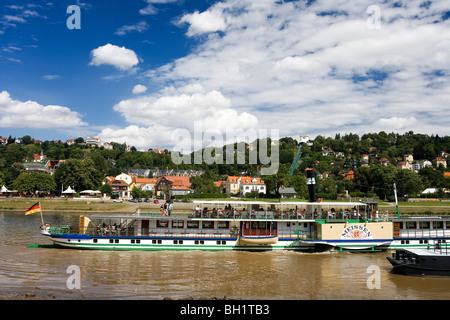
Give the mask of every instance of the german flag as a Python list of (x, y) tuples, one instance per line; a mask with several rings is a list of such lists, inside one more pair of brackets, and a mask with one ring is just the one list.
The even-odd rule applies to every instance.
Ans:
[(40, 204), (39, 202), (32, 205), (27, 211), (26, 209), (25, 215), (28, 215), (36, 212), (40, 212), (41, 208), (40, 209)]

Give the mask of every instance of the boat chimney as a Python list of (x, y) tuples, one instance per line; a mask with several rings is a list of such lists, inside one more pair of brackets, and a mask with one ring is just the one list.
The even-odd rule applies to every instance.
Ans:
[(309, 202), (316, 202), (315, 187), (315, 183), (316, 185), (313, 169), (309, 168), (307, 168), (306, 171), (306, 180), (308, 188), (309, 198)]

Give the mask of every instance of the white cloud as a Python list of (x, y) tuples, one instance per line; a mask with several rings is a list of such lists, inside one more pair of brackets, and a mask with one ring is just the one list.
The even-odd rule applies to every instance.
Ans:
[(113, 127), (104, 129), (100, 132), (98, 136), (104, 141), (112, 141), (120, 143), (125, 143), (128, 145), (133, 146), (140, 150), (146, 150), (150, 148), (150, 147), (161, 146), (161, 143), (165, 142), (170, 141), (170, 134), (165, 127), (156, 125), (152, 127), (140, 127), (136, 125), (131, 125), (124, 128), (117, 128)]
[(226, 0), (214, 3), (204, 12), (195, 11), (184, 15), (178, 21), (180, 26), (186, 26), (186, 35), (198, 41), (191, 53), (156, 69), (146, 72), (150, 85), (166, 86), (159, 93), (122, 101), (114, 106), (114, 110), (121, 113), (130, 125), (121, 134), (129, 132), (151, 134), (151, 143), (170, 145), (170, 139), (153, 129), (158, 125), (169, 132), (182, 127), (192, 132), (195, 120), (202, 120), (203, 130), (249, 128), (280, 129), (280, 136), (297, 136), (301, 133), (328, 135), (351, 132), (360, 134), (382, 130), (400, 132), (412, 131), (426, 133), (450, 134), (450, 110), (447, 106), (450, 99), (450, 19), (443, 21), (443, 13), (447, 11), (446, 0), (435, 0), (426, 7), (419, 2), (402, 2), (402, 6), (394, 6), (391, 0), (379, 4), (381, 15), (381, 28), (372, 30), (367, 27), (367, 8), (373, 4), (373, 0), (351, 1), (347, 0), (337, 1), (316, 0), (310, 3), (300, 1), (296, 2), (237, 0)]
[(47, 80), (53, 80), (61, 78), (61, 76), (57, 74), (53, 74), (55, 75), (46, 75), (42, 76), (42, 79)]
[(134, 51), (126, 48), (113, 45), (108, 43), (108, 44), (99, 47), (91, 51), (91, 60), (90, 65), (100, 66), (105, 64), (113, 66), (120, 70), (129, 70), (135, 66), (139, 63), (139, 59)]
[(145, 0), (145, 1), (147, 4), (148, 5), (144, 8), (140, 9), (139, 13), (142, 15), (152, 15), (157, 13), (158, 11), (154, 4), (165, 4), (175, 2), (178, 0)]
[(121, 36), (134, 31), (141, 33), (147, 30), (148, 30), (149, 26), (148, 25), (145, 21), (142, 21), (135, 25), (126, 25), (121, 27), (113, 34), (118, 35), (120, 35)]
[(224, 19), (221, 14), (218, 10), (208, 10), (199, 14), (198, 10), (191, 14), (186, 14), (180, 19), (180, 23), (187, 23), (190, 25), (187, 34), (189, 36), (193, 36), (201, 34), (206, 33), (225, 30), (226, 24)]
[(22, 23), (26, 23), (26, 20), (19, 16), (5, 15), (4, 14), (4, 19), (9, 22), (15, 22)]
[[(172, 92), (172, 94), (160, 96), (150, 95), (122, 101), (114, 106), (114, 110), (121, 113), (129, 123), (134, 124), (125, 128), (105, 129), (101, 132), (101, 136), (112, 141), (134, 141), (133, 145), (139, 148), (148, 148), (158, 146), (172, 146), (178, 142), (172, 140), (172, 133), (176, 130), (182, 128), (192, 133), (196, 130), (220, 133), (225, 138), (227, 130), (255, 129), (259, 126), (256, 117), (247, 112), (239, 112), (231, 108), (231, 101), (216, 90), (204, 93), (195, 91), (202, 90), (202, 86), (188, 86), (174, 91), (174, 88), (166, 88), (163, 92)], [(185, 93), (188, 90), (190, 94)]]
[(207, 130), (212, 129), (224, 130), (228, 128), (255, 127), (257, 124), (257, 119), (248, 113), (239, 113), (235, 110), (230, 108), (231, 104), (230, 100), (217, 91), (210, 91), (205, 94), (201, 93), (186, 94), (186, 93), (170, 95), (159, 97), (152, 95), (134, 99), (124, 100), (114, 106), (114, 110), (121, 113), (129, 123), (145, 125), (153, 125), (160, 124), (168, 127), (193, 129), (194, 121), (199, 120), (203, 120), (203, 128)]
[(133, 94), (140, 94), (146, 92), (148, 88), (146, 86), (138, 84), (139, 85), (134, 86), (133, 91), (132, 89)]
[[(433, 1), (428, 8), (417, 2), (403, 2), (400, 8), (390, 1), (380, 4), (381, 26), (380, 30), (371, 30), (365, 25), (369, 16), (366, 11), (373, 1), (313, 1), (309, 6), (304, 2), (229, 0), (216, 3), (203, 12), (196, 12), (184, 15), (179, 22), (188, 24), (187, 35), (192, 36), (208, 33), (191, 53), (166, 65), (147, 73), (150, 80), (177, 84), (184, 87), (194, 84), (202, 86), (206, 92), (218, 90), (230, 100), (230, 108), (239, 112), (248, 112), (257, 117), (259, 125), (265, 128), (280, 128), (280, 135), (296, 135), (300, 129), (303, 133), (352, 132), (358, 130), (377, 131), (379, 127), (410, 131), (437, 129), (442, 134), (449, 134), (450, 109), (445, 107), (450, 96), (450, 57), (448, 53), (450, 49), (450, 19), (442, 21), (445, 0)], [(439, 70), (441, 75), (429, 76)], [(397, 128), (391, 125), (397, 118)], [(214, 34), (219, 29), (222, 33)]]
[(77, 127), (87, 125), (81, 119), (80, 114), (66, 107), (53, 105), (44, 106), (34, 101), (29, 101), (23, 102), (12, 99), (7, 91), (2, 91), (0, 94), (0, 127), (41, 128), (56, 128)]

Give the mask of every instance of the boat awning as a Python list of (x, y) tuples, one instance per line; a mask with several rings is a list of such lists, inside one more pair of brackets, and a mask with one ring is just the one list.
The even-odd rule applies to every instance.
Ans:
[(194, 200), (193, 203), (194, 204), (229, 205), (227, 204), (234, 205), (262, 205), (260, 206), (269, 205), (275, 205), (290, 206), (294, 205), (303, 206), (307, 205), (320, 206), (367, 206), (367, 203), (359, 202), (337, 202), (339, 201), (331, 202), (321, 202), (293, 201), (272, 202), (256, 201), (235, 201), (231, 200), (211, 201), (208, 200), (204, 201), (198, 200)]

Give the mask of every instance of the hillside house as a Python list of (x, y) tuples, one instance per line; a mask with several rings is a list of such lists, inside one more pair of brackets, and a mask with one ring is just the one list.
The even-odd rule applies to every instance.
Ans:
[(228, 177), (225, 183), (225, 192), (228, 194), (238, 194), (240, 190), (239, 185), (239, 177), (237, 176), (228, 176)]
[(446, 159), (441, 157), (437, 157), (436, 160), (436, 167), (439, 167), (441, 165), (445, 168), (447, 168), (447, 164)]
[(281, 186), (278, 191), (279, 191), (280, 197), (284, 199), (285, 198), (296, 198), (297, 193), (294, 188)]
[(266, 194), (266, 186), (263, 181), (259, 178), (244, 177), (240, 177), (239, 180), (239, 190), (242, 195), (244, 195), (251, 192), (256, 192)]
[(188, 177), (182, 176), (165, 176), (160, 178), (155, 185), (154, 190), (154, 194), (159, 196), (163, 194), (167, 189), (169, 196), (176, 195), (183, 195), (187, 194), (191, 192), (190, 188), (191, 184)]

